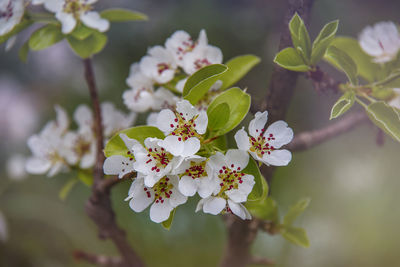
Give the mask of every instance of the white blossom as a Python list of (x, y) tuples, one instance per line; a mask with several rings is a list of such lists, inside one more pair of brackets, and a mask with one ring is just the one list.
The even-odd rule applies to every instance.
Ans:
[(27, 176), (27, 174), (25, 170), (26, 160), (27, 160), (25, 156), (19, 154), (15, 154), (8, 159), (6, 163), (6, 167), (7, 173), (9, 178), (13, 180), (18, 181), (25, 179)]
[(2, 36), (8, 33), (13, 30), (16, 25), (19, 24), (23, 16), (24, 12), (24, 0), (1, 0), (0, 3), (0, 36)]
[(199, 111), (186, 100), (177, 102), (176, 113), (169, 109), (165, 109), (160, 112), (157, 121), (158, 128), (164, 132), (168, 136), (159, 144), (172, 154), (176, 156), (181, 156), (186, 157), (194, 155), (200, 148), (200, 143), (201, 135), (206, 132), (208, 121), (207, 115), (205, 111)]
[(392, 22), (379, 22), (372, 26), (368, 26), (360, 33), (359, 38), (359, 43), (364, 52), (375, 58), (374, 59), (374, 62), (380, 63), (384, 63), (395, 59), (400, 48), (400, 35), (396, 24)]
[(104, 166), (103, 164), (104, 173), (108, 175), (118, 175), (119, 178), (121, 178), (125, 175), (134, 171), (133, 165), (134, 161), (132, 148), (136, 143), (137, 141), (128, 137), (128, 136), (124, 134), (119, 134), (120, 138), (123, 140), (125, 145), (127, 149), (125, 155), (114, 155), (109, 157), (105, 159)]
[(167, 89), (161, 87), (155, 91), (154, 96), (154, 101), (152, 109), (155, 110), (159, 110), (168, 108), (169, 109), (175, 109), (177, 103), (180, 99), (179, 97), (175, 96), (172, 92)]
[(107, 139), (111, 137), (118, 132), (122, 130), (132, 126), (136, 120), (137, 114), (132, 112), (128, 114), (125, 114), (115, 108), (114, 104), (107, 102), (101, 103), (102, 119), (104, 135)]
[(210, 166), (215, 174), (218, 184), (211, 196), (200, 200), (197, 206), (196, 211), (202, 210), (206, 213), (216, 215), (222, 212), (229, 212), (234, 214), (243, 219), (251, 219), (251, 215), (241, 203), (245, 202), (255, 183), (254, 176), (247, 174), (241, 172), (247, 166), (249, 158), (248, 154), (244, 151), (235, 149), (229, 149), (225, 155), (219, 152), (209, 158), (209, 162)]
[(140, 62), (140, 69), (142, 73), (153, 80), (157, 83), (162, 84), (166, 83), (170, 81), (174, 78), (177, 67), (176, 63), (172, 54), (170, 51), (161, 46), (156, 46), (148, 49), (148, 55), (142, 58)]
[(138, 176), (133, 182), (131, 186), (126, 200), (130, 200), (129, 204), (132, 210), (136, 212), (140, 212), (147, 208), (151, 203), (150, 213), (150, 217), (153, 222), (160, 223), (168, 219), (172, 210), (176, 207), (183, 204), (187, 201), (187, 197), (181, 194), (178, 189), (178, 177), (174, 175), (163, 176), (160, 180), (151, 187), (146, 186), (144, 178), (139, 173)]
[(290, 151), (283, 149), (279, 150), (280, 147), (290, 142), (293, 138), (293, 133), (292, 129), (288, 127), (287, 123), (283, 121), (278, 121), (271, 124), (265, 132), (264, 128), (268, 118), (268, 112), (264, 111), (263, 113), (257, 112), (254, 119), (249, 123), (249, 130), (250, 138), (243, 128), (235, 134), (235, 138), (238, 148), (242, 150), (247, 151), (251, 154), (253, 158), (264, 163), (264, 164), (276, 166), (284, 166), (288, 164), (292, 157)]
[(37, 0), (32, 2), (35, 4), (44, 4), (44, 7), (51, 12), (55, 13), (55, 17), (61, 22), (62, 26), (62, 32), (65, 34), (71, 33), (74, 29), (79, 21), (80, 21), (88, 27), (95, 29), (101, 32), (104, 32), (108, 30), (110, 24), (108, 20), (102, 18), (98, 12), (92, 11), (92, 5), (98, 0)]

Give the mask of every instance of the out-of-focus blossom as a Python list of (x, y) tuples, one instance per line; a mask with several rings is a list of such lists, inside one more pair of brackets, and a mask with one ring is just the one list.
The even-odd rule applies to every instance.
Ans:
[(26, 159), (23, 155), (17, 154), (15, 154), (8, 159), (6, 163), (6, 168), (8, 176), (11, 179), (17, 181), (25, 179), (27, 176), (27, 174), (25, 170)]
[(13, 29), (21, 20), (23, 16), (24, 12), (24, 0), (3, 0), (1, 1), (0, 2), (0, 36), (4, 35), (8, 33), (13, 30)]

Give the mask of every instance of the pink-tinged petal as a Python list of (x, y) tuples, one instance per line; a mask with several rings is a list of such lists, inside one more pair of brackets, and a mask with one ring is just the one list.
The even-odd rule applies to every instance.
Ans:
[(245, 220), (251, 220), (251, 215), (248, 210), (244, 207), (245, 206), (239, 203), (236, 203), (230, 200), (228, 200), (228, 204), (230, 209), (231, 209), (232, 213), (236, 215), (242, 219)]
[(101, 32), (104, 32), (108, 30), (110, 26), (110, 25), (109, 21), (101, 17), (98, 12), (90, 11), (91, 12), (84, 13), (80, 18), (83, 23), (90, 28), (96, 29), (97, 30)]
[[(185, 153), (184, 149), (185, 147), (184, 143), (180, 137), (171, 135), (169, 136), (168, 136), (163, 140), (159, 141), (159, 146), (163, 147), (164, 148), (173, 155), (175, 156), (179, 156), (184, 154)], [(180, 141), (178, 140), (181, 139)]]
[(247, 151), (250, 149), (250, 144), (249, 137), (244, 129), (243, 128), (238, 131), (237, 132), (234, 137), (237, 145), (240, 150)]
[(163, 202), (165, 203), (158, 202), (160, 203), (153, 203), (153, 204), (150, 209), (150, 218), (153, 222), (160, 223), (168, 219), (170, 215), (170, 213), (173, 209), (173, 208), (169, 203), (168, 201)]
[(182, 113), (182, 115), (181, 115), (184, 119), (188, 121), (192, 119), (194, 116), (198, 114), (198, 112), (197, 110), (189, 101), (185, 100), (180, 100), (182, 101), (177, 102), (176, 107), (177, 105), (176, 109), (178, 113)]
[(192, 137), (182, 143), (184, 143), (184, 148), (180, 156), (185, 157), (193, 156), (194, 154), (198, 152), (201, 146), (200, 144), (200, 140), (199, 139), (195, 137)]
[(249, 160), (249, 156), (247, 152), (242, 150), (236, 149), (231, 149), (227, 151), (225, 157), (226, 157), (226, 161), (228, 164), (227, 168), (228, 167), (232, 169), (236, 169), (241, 168), (238, 170), (243, 170), (247, 165)]
[(225, 207), (226, 205), (226, 200), (222, 198), (218, 197), (214, 197), (210, 196), (209, 198), (205, 199), (203, 207), (203, 211), (206, 213), (209, 213), (215, 215), (219, 214)]
[(35, 158), (29, 158), (26, 163), (26, 165), (25, 167), (27, 172), (31, 174), (43, 174), (47, 172), (50, 168), (51, 166), (51, 162), (45, 159), (41, 158), (37, 158), (33, 157)]
[(179, 190), (183, 195), (188, 196), (192, 196), (196, 193), (197, 189), (197, 185), (194, 179), (188, 176), (184, 176), (180, 179), (179, 184)]
[(260, 136), (260, 135), (262, 132), (268, 119), (268, 112), (266, 111), (262, 112), (258, 112), (255, 114), (255, 118), (249, 123), (249, 132), (251, 136), (256, 137)]
[(62, 26), (62, 33), (67, 34), (72, 32), (75, 27), (77, 23), (73, 15), (69, 13), (59, 12), (56, 13), (56, 18), (61, 22)]
[(204, 134), (206, 132), (208, 124), (208, 119), (206, 111), (200, 111), (199, 115), (195, 121), (194, 121), (196, 125), (195, 130), (196, 128), (197, 133), (202, 134)]
[(225, 160), (225, 156), (220, 152), (216, 152), (215, 154), (211, 156), (209, 161), (208, 163), (211, 168), (215, 171), (217, 171), (221, 169), (222, 167), (227, 165), (227, 164)]
[(286, 166), (291, 160), (292, 156), (290, 151), (286, 150), (276, 150), (274, 151), (273, 151), (269, 154), (264, 154), (262, 161), (266, 164), (268, 165), (277, 166)]
[[(290, 143), (293, 138), (293, 131), (292, 129), (288, 127), (287, 123), (283, 121), (277, 121), (275, 122), (269, 126), (264, 136), (267, 138), (269, 144), (275, 147), (275, 148), (279, 148), (284, 145)], [(272, 140), (268, 140), (272, 133), (273, 137)]]
[(176, 118), (175, 113), (168, 109), (164, 109), (162, 110), (161, 110), (157, 118), (157, 127), (162, 131), (167, 134), (170, 134), (176, 128), (177, 124), (175, 121)]

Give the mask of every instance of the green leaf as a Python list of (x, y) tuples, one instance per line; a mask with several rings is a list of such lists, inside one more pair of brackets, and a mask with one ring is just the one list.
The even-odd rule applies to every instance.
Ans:
[(29, 40), (25, 42), (21, 47), (18, 54), (21, 61), (25, 63), (27, 62), (27, 60), (29, 52)]
[(187, 100), (193, 105), (195, 105), (208, 91), (214, 83), (220, 79), (221, 75), (227, 71), (228, 67), (224, 65), (220, 64), (213, 64), (202, 68), (189, 77), (185, 84), (183, 91), (183, 97)]
[(245, 206), (249, 211), (252, 215), (262, 220), (267, 220), (271, 221), (276, 224), (279, 224), (279, 218), (278, 209), (276, 201), (269, 197), (264, 197), (257, 201), (246, 201)]
[(328, 58), (330, 61), (335, 62), (336, 66), (345, 73), (349, 80), (352, 84), (356, 85), (358, 84), (357, 73), (357, 66), (350, 56), (345, 52), (344, 51), (339, 49), (334, 46), (330, 46), (326, 52), (325, 54), (325, 58)]
[(289, 226), (291, 226), (295, 220), (300, 214), (304, 212), (304, 211), (308, 206), (311, 200), (309, 199), (311, 198), (305, 198), (300, 200), (295, 204), (296, 205), (291, 206), (288, 212), (284, 217), (283, 220), (283, 224), (288, 227)]
[(229, 118), (230, 110), (229, 105), (226, 103), (221, 103), (211, 110), (207, 110), (208, 120), (208, 127), (211, 131), (215, 131), (221, 129), (227, 122)]
[(314, 65), (319, 61), (321, 60), (325, 53), (328, 47), (333, 40), (337, 31), (339, 22), (338, 20), (337, 20), (327, 23), (320, 32), (317, 37), (314, 41), (312, 47), (311, 60), (311, 64)]
[(93, 185), (93, 179), (94, 181), (93, 174), (93, 173), (91, 169), (79, 169), (77, 175), (79, 180), (83, 183), (89, 187)]
[(249, 162), (245, 169), (243, 169), (243, 173), (249, 174), (254, 176), (255, 183), (253, 188), (249, 195), (248, 196), (248, 201), (256, 201), (261, 199), (267, 195), (268, 193), (268, 186), (263, 176), (262, 175), (256, 162), (252, 157), (249, 157)]
[(95, 32), (96, 32), (96, 30), (88, 27), (86, 26), (82, 23), (81, 23), (77, 25), (74, 30), (71, 34), (73, 37), (79, 40), (83, 40), (85, 39)]
[[(384, 78), (383, 74), (384, 75), (382, 67), (380, 65), (373, 62), (373, 58), (365, 53), (361, 48), (357, 40), (352, 38), (346, 37), (336, 37), (331, 43), (332, 46), (334, 46), (343, 51), (346, 51), (349, 56), (353, 59), (357, 66), (358, 74), (362, 77), (369, 82), (373, 82)], [(338, 67), (335, 62), (328, 58), (323, 58), (330, 63), (335, 67)]]
[(94, 31), (90, 36), (83, 40), (80, 40), (70, 35), (68, 36), (67, 37), (68, 42), (75, 53), (82, 58), (88, 58), (99, 52), (103, 49), (107, 42), (107, 36), (103, 34), (96, 31)]
[(102, 18), (106, 19), (111, 22), (119, 22), (138, 21), (148, 20), (148, 16), (144, 14), (136, 11), (125, 9), (109, 9), (102, 11), (100, 14)]
[(311, 57), (311, 41), (306, 27), (303, 20), (300, 17), (296, 12), (295, 15), (294, 15), (289, 23), (289, 28), (291, 35), (293, 45), (295, 49), (300, 48), (303, 57), (307, 66), (309, 61)]
[(223, 128), (213, 133), (215, 137), (216, 136), (225, 134), (233, 129), (242, 121), (249, 111), (251, 99), (250, 95), (241, 90), (240, 88), (234, 87), (224, 92), (216, 97), (210, 104), (207, 111), (208, 114), (212, 114), (213, 110), (220, 104), (225, 103), (229, 106), (229, 114), (228, 119)]
[(304, 247), (308, 247), (310, 246), (309, 239), (308, 239), (306, 231), (302, 228), (292, 227), (284, 227), (284, 228), (280, 230), (281, 235), (287, 240), (292, 243), (296, 244), (296, 245)]
[(400, 110), (390, 106), (386, 103), (382, 101), (378, 101), (371, 104), (366, 108), (367, 113), (372, 122), (384, 131), (396, 141), (400, 142)]
[(309, 70), (309, 66), (305, 63), (303, 59), (295, 49), (291, 47), (288, 47), (279, 52), (274, 59), (274, 62), (278, 64), (280, 66), (286, 69), (293, 71), (302, 72), (306, 72)]
[(130, 138), (135, 139), (144, 145), (144, 140), (148, 137), (153, 137), (157, 138), (164, 139), (165, 137), (162, 131), (155, 127), (151, 126), (136, 126), (138, 127), (133, 127), (119, 132), (112, 137), (107, 143), (104, 150), (105, 156), (109, 157), (113, 155), (121, 155), (126, 156), (126, 153), (128, 150), (125, 144), (118, 134), (122, 134), (121, 133), (125, 134)]
[(22, 21), (18, 24), (9, 32), (4, 35), (0, 36), (0, 44), (5, 42), (11, 37), (17, 34), (22, 31), (34, 23), (32, 22), (34, 21), (26, 19), (22, 19)]
[(298, 14), (297, 15), (297, 11), (292, 18), (289, 23), (289, 30), (291, 34), (291, 37), (293, 45), (296, 49), (296, 47), (300, 47), (299, 32), (300, 26), (302, 22), (302, 20)]
[(65, 201), (67, 197), (75, 185), (77, 184), (78, 180), (77, 178), (71, 178), (65, 183), (59, 192), (59, 198), (63, 201)]
[(161, 224), (166, 230), (170, 230), (170, 228), (171, 228), (174, 217), (176, 210), (176, 208), (172, 210), (168, 219), (167, 220), (162, 222)]
[(214, 148), (215, 149), (223, 151), (227, 150), (227, 139), (226, 135), (222, 135), (217, 138), (217, 139), (212, 142), (211, 143), (211, 144)]
[(354, 91), (346, 91), (337, 101), (333, 106), (331, 111), (330, 120), (338, 117), (342, 115), (353, 105), (355, 100), (355, 96)]
[(61, 32), (61, 31), (60, 27), (50, 24), (48, 24), (44, 26), (35, 31), (31, 36), (29, 40), (29, 46), (31, 50), (35, 51), (42, 50), (51, 46), (54, 44), (59, 42), (64, 39), (64, 35)]
[(225, 89), (230, 87), (240, 80), (242, 78), (255, 66), (260, 63), (260, 58), (256, 56), (252, 55), (244, 55), (233, 58), (226, 63), (225, 64), (228, 68), (228, 70), (219, 78), (223, 83), (221, 89)]

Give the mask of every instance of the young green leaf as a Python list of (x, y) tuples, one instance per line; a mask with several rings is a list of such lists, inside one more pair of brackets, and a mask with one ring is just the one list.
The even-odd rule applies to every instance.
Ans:
[(208, 127), (211, 131), (215, 131), (220, 129), (224, 127), (224, 126), (227, 122), (229, 118), (230, 110), (229, 105), (226, 103), (222, 103), (218, 105), (213, 109), (211, 111), (207, 110), (208, 120)]
[(317, 37), (314, 41), (312, 47), (311, 60), (311, 64), (314, 65), (319, 61), (321, 60), (325, 53), (328, 47), (333, 40), (337, 31), (339, 22), (338, 20), (337, 20), (327, 23), (320, 32)]
[(366, 108), (367, 113), (372, 122), (375, 124), (395, 140), (400, 142), (400, 111), (397, 109), (388, 105), (388, 104), (382, 101), (378, 101), (371, 104)]
[(286, 226), (292, 226), (292, 225), (295, 220), (300, 214), (304, 212), (304, 211), (308, 206), (310, 202), (310, 198), (306, 198), (299, 200), (295, 205), (291, 206), (288, 212), (284, 217), (283, 220), (283, 224)]
[(355, 96), (354, 91), (346, 91), (337, 101), (333, 106), (331, 111), (330, 120), (338, 117), (342, 115), (353, 105), (355, 100)]
[(82, 23), (79, 23), (75, 28), (71, 34), (73, 37), (79, 40), (83, 40), (87, 38), (97, 30), (90, 28), (86, 26)]
[(234, 87), (224, 92), (215, 98), (210, 104), (207, 111), (208, 114), (211, 114), (216, 107), (222, 103), (226, 103), (229, 107), (229, 116), (223, 128), (214, 133), (214, 136), (223, 135), (235, 128), (244, 118), (248, 112), (250, 105), (251, 99), (250, 95), (241, 90), (240, 88)]
[(65, 183), (59, 192), (59, 196), (60, 200), (65, 201), (67, 197), (75, 185), (77, 184), (78, 180), (77, 178), (71, 178)]
[(262, 220), (267, 220), (271, 221), (276, 224), (279, 224), (279, 216), (277, 204), (274, 200), (269, 197), (264, 197), (257, 201), (246, 201), (245, 206), (253, 216)]
[(61, 32), (61, 31), (60, 27), (50, 24), (48, 24), (44, 26), (35, 31), (31, 36), (29, 40), (29, 45), (30, 49), (35, 51), (42, 50), (51, 46), (54, 44), (59, 42), (64, 39), (64, 35)]
[(252, 55), (244, 55), (233, 58), (226, 63), (225, 64), (228, 68), (228, 70), (219, 78), (223, 83), (221, 89), (225, 89), (230, 87), (233, 85), (243, 77), (255, 66), (260, 62), (260, 58), (256, 56)]
[(280, 66), (286, 69), (293, 71), (302, 72), (306, 72), (309, 70), (309, 66), (305, 63), (303, 59), (295, 49), (291, 47), (288, 47), (279, 52), (274, 59), (274, 62)]
[(297, 15), (297, 11), (294, 16), (292, 18), (289, 23), (289, 30), (291, 34), (291, 37), (293, 45), (296, 49), (296, 47), (300, 47), (299, 32), (300, 26), (302, 22), (302, 20), (298, 14)]
[(174, 217), (176, 210), (176, 208), (172, 210), (168, 219), (167, 220), (162, 222), (161, 225), (162, 225), (164, 229), (169, 230), (171, 229), (169, 228), (171, 228)]
[(296, 12), (295, 15), (294, 15), (289, 23), (289, 28), (291, 35), (293, 45), (295, 49), (300, 48), (300, 50), (302, 54), (306, 64), (307, 66), (311, 56), (311, 40), (304, 22)]
[(148, 20), (148, 16), (144, 14), (136, 11), (125, 9), (108, 9), (103, 11), (100, 14), (102, 18), (106, 19), (111, 22), (122, 22), (135, 21), (139, 21)]
[(268, 195), (268, 186), (263, 176), (262, 175), (256, 162), (252, 157), (249, 157), (249, 162), (247, 166), (243, 171), (243, 173), (250, 174), (254, 176), (255, 182), (253, 189), (248, 196), (248, 201), (255, 201), (259, 200)]
[(357, 73), (357, 66), (350, 56), (345, 52), (344, 51), (339, 49), (334, 46), (330, 46), (326, 52), (325, 54), (325, 58), (332, 62), (341, 70), (345, 73), (349, 80), (352, 84), (356, 85), (358, 84)]
[(21, 47), (18, 54), (19, 57), (22, 62), (26, 63), (27, 61), (28, 56), (29, 52), (29, 40), (25, 42)]
[(285, 227), (281, 229), (280, 232), (283, 237), (290, 242), (299, 246), (305, 247), (309, 247), (310, 244), (307, 235), (306, 231), (302, 228), (292, 227)]
[(75, 53), (82, 58), (88, 58), (99, 52), (103, 49), (107, 42), (107, 37), (105, 34), (94, 31), (90, 36), (85, 39), (81, 40), (78, 39), (70, 35), (68, 36), (67, 37), (68, 42)]
[(153, 137), (157, 138), (164, 139), (165, 137), (162, 131), (155, 127), (151, 126), (136, 126), (119, 132), (112, 137), (107, 143), (104, 150), (105, 156), (109, 157), (113, 155), (121, 155), (125, 156), (128, 149), (123, 141), (118, 134), (122, 134), (120, 133), (126, 134), (130, 138), (135, 139), (144, 145), (144, 140), (148, 137)]
[(183, 91), (183, 97), (194, 105), (204, 96), (215, 82), (218, 81), (222, 74), (226, 72), (228, 68), (227, 66), (220, 64), (213, 64), (202, 68), (189, 77), (185, 84)]
[(87, 170), (79, 169), (77, 175), (79, 180), (83, 183), (89, 187), (92, 186), (93, 182), (93, 174), (92, 170)]
[(11, 31), (4, 35), (0, 36), (0, 44), (4, 43), (5, 42), (10, 38), (15, 35), (27, 28), (31, 25), (33, 24), (33, 20), (23, 19), (20, 23), (15, 26)]

